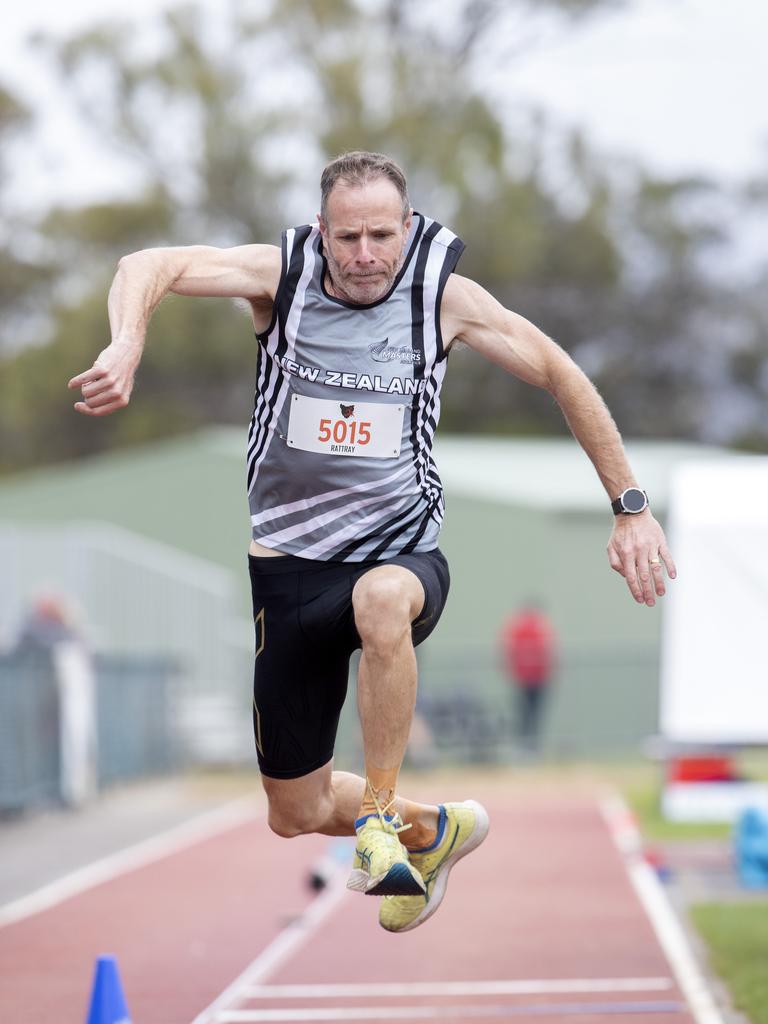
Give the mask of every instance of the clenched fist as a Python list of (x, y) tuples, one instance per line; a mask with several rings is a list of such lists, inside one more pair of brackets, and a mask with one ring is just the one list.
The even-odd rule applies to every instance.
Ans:
[(141, 357), (141, 349), (133, 345), (113, 343), (102, 351), (90, 369), (71, 379), (68, 384), (69, 389), (81, 388), (82, 400), (75, 403), (75, 410), (85, 415), (94, 416), (102, 416), (124, 407), (128, 404), (133, 387), (135, 372)]

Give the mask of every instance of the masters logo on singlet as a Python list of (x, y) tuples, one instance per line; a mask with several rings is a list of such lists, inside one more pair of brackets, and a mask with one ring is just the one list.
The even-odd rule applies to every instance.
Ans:
[(378, 342), (370, 346), (368, 350), (375, 361), (387, 363), (397, 361), (401, 363), (415, 365), (422, 361), (421, 353), (412, 349), (407, 347), (389, 348), (389, 339), (385, 338), (383, 342)]

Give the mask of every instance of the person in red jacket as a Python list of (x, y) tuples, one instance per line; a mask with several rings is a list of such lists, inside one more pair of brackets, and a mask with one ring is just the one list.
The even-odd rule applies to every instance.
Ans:
[(556, 638), (554, 629), (547, 615), (535, 602), (529, 602), (510, 616), (503, 625), (501, 635), (501, 644), (506, 672), (517, 693), (517, 727), (519, 738), (527, 749), (533, 750), (539, 747), (541, 725), (546, 694), (551, 684), (556, 660)]

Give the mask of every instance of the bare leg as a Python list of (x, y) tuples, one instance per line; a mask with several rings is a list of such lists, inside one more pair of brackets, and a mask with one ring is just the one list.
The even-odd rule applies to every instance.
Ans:
[[(352, 595), (357, 629), (362, 641), (362, 652), (358, 674), (358, 704), (363, 735), (367, 785), (357, 814), (363, 816), (387, 805), (395, 796), (399, 771), (405, 752), (414, 712), (417, 686), (417, 665), (411, 637), (411, 626), (424, 604), (424, 589), (416, 575), (403, 567), (389, 565), (370, 570), (358, 580)], [(438, 808), (410, 805), (401, 801), (393, 806), (412, 827), (402, 838), (410, 846), (423, 845), (431, 839), (437, 827)]]
[(296, 780), (262, 779), (270, 804), (269, 824), (277, 834), (289, 837), (310, 832), (332, 835), (353, 835), (355, 819), (395, 801), (392, 807), (411, 828), (401, 835), (402, 841), (411, 848), (423, 847), (435, 837), (439, 815), (436, 806), (419, 804), (395, 797), (398, 775), (405, 752), (415, 705), (417, 677), (416, 661), (411, 638), (411, 624), (423, 607), (424, 589), (415, 574), (402, 567), (389, 565), (372, 569), (359, 579), (352, 594), (356, 625), (362, 641), (362, 653), (358, 676), (358, 701), (363, 737), (367, 781), (352, 774), (332, 771), (332, 762)]
[[(347, 772), (332, 771), (332, 762), (297, 780), (280, 780), (262, 776), (263, 786), (269, 802), (269, 825), (277, 834), (289, 838), (308, 833), (318, 833), (331, 836), (355, 835), (354, 823), (366, 788), (365, 779)], [(402, 834), (407, 845), (411, 845), (411, 834), (419, 824), (434, 832), (437, 825), (437, 810), (434, 806), (419, 804), (399, 798), (395, 802), (394, 808), (401, 816), (404, 822), (413, 824), (414, 828)], [(422, 846), (427, 842), (420, 840)]]
[[(398, 772), (404, 756), (415, 705), (417, 681), (416, 659), (411, 639), (411, 625), (423, 604), (424, 596), (422, 585), (414, 574), (398, 566), (384, 566), (367, 572), (357, 583), (353, 592), (356, 625), (362, 640), (362, 651), (358, 675), (358, 703), (363, 735), (366, 766), (376, 772)], [(372, 770), (366, 773), (371, 778)]]
[(287, 838), (309, 833), (318, 833), (334, 836), (355, 834), (354, 822), (365, 786), (365, 780), (345, 772), (333, 772), (331, 761), (319, 769), (298, 779), (284, 780), (262, 776), (263, 786), (269, 802), (269, 825), (276, 833)]

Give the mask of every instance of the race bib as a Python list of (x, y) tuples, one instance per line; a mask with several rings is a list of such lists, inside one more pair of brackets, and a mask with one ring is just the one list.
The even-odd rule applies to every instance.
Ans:
[(400, 454), (404, 405), (352, 402), (348, 403), (293, 394), (291, 399), (287, 441), (288, 445), (299, 449), (327, 454), (358, 457), (393, 458)]

